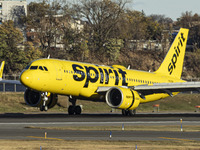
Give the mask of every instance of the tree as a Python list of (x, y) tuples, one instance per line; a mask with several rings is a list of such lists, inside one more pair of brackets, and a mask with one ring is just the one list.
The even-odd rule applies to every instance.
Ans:
[(73, 19), (69, 17), (65, 16), (66, 20), (66, 21), (61, 28), (62, 33), (63, 37), (62, 38), (62, 42), (64, 46), (65, 54), (67, 55), (67, 59), (76, 60), (76, 61), (81, 60), (82, 60), (83, 56), (79, 54), (85, 53), (84, 52), (83, 50), (89, 49), (87, 48), (83, 48), (83, 42), (87, 45), (84, 41), (86, 41), (83, 33), (83, 29), (79, 29), (78, 26), (80, 27), (80, 20)]
[(163, 28), (159, 23), (154, 21), (150, 18), (147, 18), (147, 30), (146, 39), (149, 40), (156, 40), (161, 41), (162, 37), (162, 34)]
[(7, 65), (5, 67), (5, 73), (21, 72), (24, 67), (31, 61), (40, 57), (41, 56), (41, 52), (33, 48), (30, 43), (25, 43), (27, 44), (23, 45), (23, 36), (20, 30), (14, 27), (14, 25), (13, 21), (6, 21), (8, 22), (4, 22), (0, 27), (0, 59), (5, 61)]
[(5, 66), (5, 72), (11, 72), (20, 71), (22, 70), (22, 66), (18, 65), (22, 62), (24, 56), (23, 52), (19, 46), (23, 40), (23, 38), (22, 34), (19, 30), (14, 27), (14, 25), (13, 21), (6, 21), (8, 22), (4, 22), (0, 27), (0, 42), (1, 40), (0, 49), (1, 53), (0, 54), (0, 58), (6, 61), (7, 64), (10, 64)]
[(166, 15), (161, 15), (153, 14), (149, 16), (152, 20), (152, 21), (157, 22), (161, 25), (162, 25), (164, 29), (170, 29), (172, 25), (173, 21), (171, 18), (167, 17), (164, 16)]
[(54, 50), (56, 48), (58, 39), (59, 41), (61, 30), (59, 30), (63, 24), (64, 18), (63, 20), (63, 15), (58, 14), (61, 12), (61, 4), (57, 1), (49, 2), (49, 3), (46, 1), (39, 2), (41, 3), (31, 2), (28, 6), (28, 11), (27, 22), (28, 30), (34, 30), (36, 38), (37, 39), (40, 41), (42, 51), (43, 51), (46, 56), (53, 53), (52, 50)]
[(42, 51), (46, 51), (45, 42), (42, 35), (44, 34), (44, 30), (43, 28), (45, 27), (43, 23), (42, 25), (42, 21), (45, 20), (45, 16), (47, 13), (48, 8), (49, 10), (49, 5), (44, 1), (43, 1), (39, 3), (35, 2), (31, 2), (28, 6), (27, 8), (28, 14), (26, 18), (27, 28), (27, 30), (28, 32), (33, 31), (35, 35), (35, 40), (38, 41), (36, 40), (40, 41)]
[(42, 56), (42, 52), (38, 49), (40, 48), (35, 48), (32, 42), (26, 42), (24, 43), (24, 47), (25, 57), (26, 57), (24, 61), (26, 64), (27, 64), (33, 60), (40, 58)]
[(14, 22), (15, 27), (22, 28), (20, 29), (25, 28), (25, 24), (23, 23), (25, 23), (24, 19), (26, 15), (24, 6), (13, 6), (10, 13), (11, 14), (11, 18), (10, 19), (14, 21)]
[(113, 32), (116, 28), (116, 24), (118, 23), (120, 17), (124, 10), (125, 5), (129, 2), (126, 0), (118, 0), (114, 1), (108, 0), (94, 0), (96, 1), (90, 0), (82, 0), (76, 5), (74, 5), (74, 9), (79, 13), (77, 17), (78, 17), (83, 20), (86, 20), (88, 24), (86, 31), (89, 34), (87, 38), (89, 47), (93, 52), (93, 54), (98, 54), (100, 55), (102, 61), (102, 55), (106, 54), (105, 53), (106, 48), (105, 47), (105, 43), (111, 38), (113, 38)]
[(143, 13), (142, 13), (138, 11), (134, 11), (128, 10), (121, 16), (120, 21), (118, 25), (118, 29), (117, 30), (120, 35), (119, 36), (122, 40), (123, 38), (125, 48), (127, 48), (127, 43), (129, 43), (128, 41), (134, 40), (135, 41), (136, 41), (135, 49), (137, 50), (137, 43), (140, 39), (141, 40), (145, 39), (146, 30), (147, 26), (145, 19), (146, 21), (146, 19)]
[(125, 49), (126, 48), (127, 48), (129, 42), (133, 42), (134, 40), (134, 49), (137, 50), (138, 46), (138, 42), (144, 41), (145, 40), (149, 41), (150, 40), (156, 40), (161, 43), (163, 30), (164, 27), (157, 21), (156, 21), (150, 17), (146, 17), (144, 13), (145, 12), (143, 12), (127, 10), (126, 11), (121, 18), (118, 29), (120, 36), (118, 36), (124, 40)]
[(192, 14), (191, 10), (190, 12), (186, 11), (185, 13), (182, 13), (181, 17), (177, 19), (177, 26), (180, 26), (186, 28), (190, 28), (192, 25), (192, 21), (193, 23), (192, 19), (193, 21), (192, 17), (193, 19)]
[(188, 28), (190, 30), (189, 35), (188, 43), (189, 45), (193, 45), (193, 48), (196, 50), (200, 48), (200, 16), (198, 14), (194, 14), (193, 16), (192, 12), (185, 11), (187, 12), (183, 13), (182, 14), (182, 15), (178, 20), (176, 24), (176, 26), (181, 27)]

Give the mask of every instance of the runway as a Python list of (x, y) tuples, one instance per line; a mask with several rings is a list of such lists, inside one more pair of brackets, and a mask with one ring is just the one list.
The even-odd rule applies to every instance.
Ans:
[(104, 126), (108, 127), (125, 125), (123, 126), (136, 126), (141, 125), (148, 129), (149, 126), (164, 125), (166, 126), (171, 125), (180, 126), (180, 117), (183, 121), (183, 127), (187, 125), (200, 125), (200, 113), (169, 114), (139, 114), (135, 117), (124, 117), (119, 114), (85, 114), (78, 116), (70, 116), (64, 113), (54, 114), (45, 113), (43, 114), (0, 114), (0, 139), (9, 139), (32, 140), (37, 140), (44, 139), (46, 131), (47, 135), (47, 139), (52, 140), (120, 140), (127, 141), (150, 140), (154, 141), (163, 140), (171, 140), (200, 141), (200, 132), (187, 132), (175, 131), (171, 132), (167, 131), (130, 131), (122, 130), (112, 131), (82, 130), (67, 130), (45, 129), (41, 129), (29, 128), (32, 127), (60, 127), (89, 126)]

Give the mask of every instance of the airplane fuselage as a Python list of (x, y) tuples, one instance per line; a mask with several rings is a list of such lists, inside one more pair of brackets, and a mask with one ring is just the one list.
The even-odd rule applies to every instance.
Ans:
[[(105, 66), (86, 63), (82, 63), (73, 61), (60, 60), (56, 59), (38, 59), (40, 60), (33, 61), (30, 66), (23, 71), (21, 75), (21, 81), (25, 86), (37, 91), (41, 91), (64, 95), (70, 95), (81, 98), (105, 101), (105, 98), (100, 94), (96, 92), (97, 88), (104, 86), (115, 87), (124, 86), (128, 87), (129, 86), (133, 86), (145, 84), (151, 85), (157, 83), (183, 82), (185, 81), (169, 76), (166, 76), (161, 74), (157, 74), (153, 72), (149, 72), (127, 69), (123, 66), (116, 65), (110, 66)], [(170, 95), (166, 94), (153, 94), (155, 95), (150, 95), (145, 99), (140, 99), (141, 103), (147, 102), (163, 98), (164, 98)]]

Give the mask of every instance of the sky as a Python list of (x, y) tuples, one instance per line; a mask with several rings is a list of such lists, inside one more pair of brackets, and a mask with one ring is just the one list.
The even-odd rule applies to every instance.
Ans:
[[(129, 5), (130, 9), (135, 10), (142, 11), (142, 9), (147, 16), (154, 14), (165, 15), (165, 17), (168, 17), (176, 21), (182, 14), (183, 13), (187, 11), (192, 11), (193, 14), (198, 13), (196, 14), (200, 14), (200, 0), (131, 0), (134, 2)], [(39, 1), (37, 0), (27, 0), (28, 4), (29, 3), (32, 1)], [(66, 0), (69, 1), (75, 1), (73, 0)]]
[(133, 3), (131, 9), (141, 11), (143, 10), (144, 12), (147, 16), (153, 14), (165, 15), (165, 17), (169, 17), (173, 20), (176, 21), (182, 14), (183, 13), (187, 11), (192, 11), (192, 14), (196, 14), (194, 13), (200, 14), (200, 0), (133, 0)]

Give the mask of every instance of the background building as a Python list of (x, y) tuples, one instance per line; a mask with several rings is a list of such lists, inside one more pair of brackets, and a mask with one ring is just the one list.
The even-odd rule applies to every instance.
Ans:
[(26, 15), (27, 13), (27, 4), (26, 0), (0, 0), (0, 23), (1, 25), (3, 21), (12, 20), (14, 21), (15, 25), (19, 26), (20, 20), (21, 17)]

